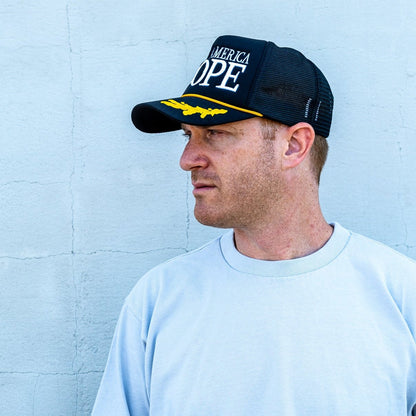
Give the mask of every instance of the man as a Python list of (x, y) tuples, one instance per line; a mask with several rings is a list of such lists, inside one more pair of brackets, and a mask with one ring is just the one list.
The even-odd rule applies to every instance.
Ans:
[(338, 224), (328, 224), (322, 215), (318, 199), (319, 175), (325, 160), (332, 113), (332, 96), (329, 84), (319, 69), (299, 52), (264, 41), (224, 35), (216, 41), (182, 97), (137, 105), (131, 116), (136, 127), (146, 132), (161, 132), (182, 129), (189, 139), (180, 161), (181, 167), (191, 173), (195, 199), (195, 217), (205, 225), (234, 229), (201, 248), (160, 265), (145, 275), (127, 298), (120, 316), (93, 415), (215, 416), (292, 415), (324, 416), (343, 415), (416, 415), (416, 263), (385, 246), (349, 231)]

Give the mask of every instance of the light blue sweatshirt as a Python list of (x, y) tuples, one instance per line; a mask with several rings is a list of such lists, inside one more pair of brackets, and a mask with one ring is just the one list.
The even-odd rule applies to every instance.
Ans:
[(416, 416), (416, 263), (386, 246), (351, 232), (336, 224), (331, 238), (322, 249), (306, 257), (284, 261), (263, 261), (245, 257), (235, 249), (232, 231), (197, 250), (173, 259), (154, 268), (139, 281), (126, 300), (120, 316), (92, 416), (382, 416)]

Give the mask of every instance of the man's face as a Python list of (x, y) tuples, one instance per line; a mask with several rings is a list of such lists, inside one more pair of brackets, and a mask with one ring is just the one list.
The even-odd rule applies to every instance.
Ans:
[(196, 219), (203, 224), (223, 228), (244, 228), (260, 225), (271, 212), (281, 191), (281, 182), (280, 177), (281, 167), (279, 161), (279, 143), (275, 140), (264, 138), (260, 118), (252, 118), (247, 120), (215, 126), (203, 127), (188, 125), (182, 125), (185, 134), (189, 139), (180, 161), (181, 168), (191, 172), (192, 183), (194, 187), (193, 193), (196, 201), (194, 212)]

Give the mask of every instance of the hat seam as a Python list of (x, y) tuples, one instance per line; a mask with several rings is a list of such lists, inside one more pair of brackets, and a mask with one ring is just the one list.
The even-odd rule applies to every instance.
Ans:
[(309, 63), (312, 67), (314, 73), (315, 83), (315, 87), (316, 91), (315, 96), (314, 109), (312, 113), (311, 111), (311, 115), (310, 124), (314, 126), (315, 131), (320, 130), (318, 118), (317, 120), (317, 112), (319, 108), (320, 104), (319, 103), (320, 91), (318, 78), (318, 74), (316, 68), (316, 67), (313, 63), (313, 62), (306, 58)]
[(256, 81), (251, 83), (248, 93), (247, 97), (249, 102), (246, 102), (247, 106), (251, 108), (251, 106), (253, 91), (256, 89), (259, 82), (259, 73), (263, 71), (263, 65), (267, 55), (271, 49), (270, 46), (275, 44), (271, 43), (273, 42), (267, 41), (264, 46), (263, 49), (261, 57), (257, 65), (256, 71), (255, 74), (255, 79)]

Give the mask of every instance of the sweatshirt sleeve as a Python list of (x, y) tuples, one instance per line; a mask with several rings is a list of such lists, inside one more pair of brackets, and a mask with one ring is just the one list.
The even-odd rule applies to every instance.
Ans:
[(149, 412), (149, 403), (145, 380), (145, 372), (144, 368), (145, 354), (145, 343), (141, 336), (142, 321), (131, 311), (129, 307), (125, 304), (120, 314), (113, 339), (107, 363), (98, 392), (92, 414), (92, 416), (148, 416)]

